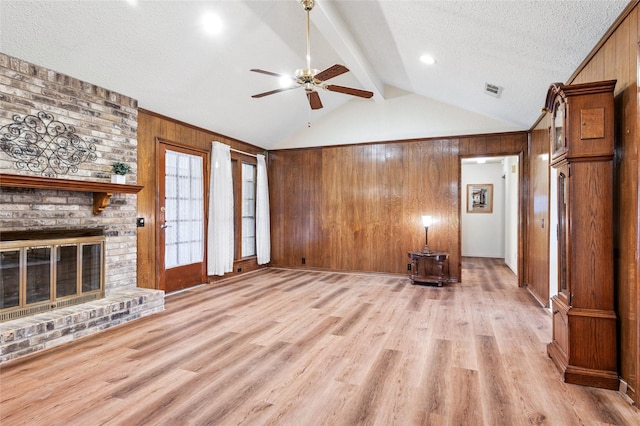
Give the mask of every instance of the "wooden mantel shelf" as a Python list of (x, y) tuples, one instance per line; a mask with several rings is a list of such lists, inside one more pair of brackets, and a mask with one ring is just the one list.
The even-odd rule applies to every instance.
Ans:
[(0, 173), (0, 187), (30, 188), (37, 189), (62, 190), (84, 192), (93, 192), (93, 213), (97, 215), (101, 213), (108, 204), (111, 196), (115, 193), (135, 194), (142, 190), (144, 186), (121, 184), (107, 183), (91, 181), (53, 178), (34, 176), (8, 174)]

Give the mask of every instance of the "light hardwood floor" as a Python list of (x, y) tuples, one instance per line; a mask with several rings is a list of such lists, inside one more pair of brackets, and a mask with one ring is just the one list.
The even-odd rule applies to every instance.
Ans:
[(0, 369), (0, 424), (5, 425), (361, 425), (557, 425), (640, 424), (640, 411), (626, 403), (618, 392), (565, 384), (545, 351), (551, 335), (551, 316), (535, 302), (525, 289), (517, 288), (515, 276), (498, 260), (466, 258), (463, 263), (463, 282), (442, 287), (413, 286), (406, 277), (277, 269), (267, 269), (167, 297), (166, 311), (30, 357), (3, 365)]

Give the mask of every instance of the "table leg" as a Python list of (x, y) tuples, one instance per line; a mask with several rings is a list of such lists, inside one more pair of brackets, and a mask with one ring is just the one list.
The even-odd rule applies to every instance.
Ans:
[(415, 278), (417, 274), (417, 259), (412, 257), (411, 262), (411, 270), (412, 268), (411, 275), (410, 279), (411, 277), (412, 284), (415, 284)]
[(440, 259), (437, 263), (438, 263), (438, 270), (439, 274), (438, 279), (438, 286), (441, 287), (442, 287), (444, 278), (443, 267), (444, 260)]

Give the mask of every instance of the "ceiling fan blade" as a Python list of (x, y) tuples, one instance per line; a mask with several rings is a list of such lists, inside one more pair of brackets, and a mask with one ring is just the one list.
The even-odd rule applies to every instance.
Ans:
[(336, 64), (320, 72), (314, 76), (314, 78), (321, 81), (325, 81), (345, 73), (349, 71), (349, 69), (342, 65)]
[(259, 69), (251, 69), (250, 71), (264, 74), (277, 77), (284, 77), (289, 78), (294, 81), (295, 81), (295, 78), (287, 75), (276, 73)]
[(277, 89), (262, 93), (250, 96), (253, 98), (259, 98), (273, 94), (289, 90), (298, 88), (303, 86), (290, 86), (292, 87), (280, 88), (282, 89)]
[(359, 97), (366, 98), (370, 98), (373, 96), (373, 92), (358, 89), (347, 87), (335, 85), (325, 85), (324, 88), (330, 91), (337, 92)]
[(307, 95), (311, 109), (315, 110), (323, 108), (323, 106), (319, 96), (318, 92), (314, 91), (310, 92), (307, 92)]

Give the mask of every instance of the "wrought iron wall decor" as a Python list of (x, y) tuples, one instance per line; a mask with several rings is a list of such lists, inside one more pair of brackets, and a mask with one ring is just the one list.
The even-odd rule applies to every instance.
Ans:
[(13, 116), (13, 122), (0, 128), (0, 149), (14, 159), (16, 168), (38, 172), (47, 177), (55, 177), (60, 174), (74, 173), (78, 172), (78, 164), (95, 161), (97, 157), (95, 144), (86, 142), (77, 135), (74, 126), (67, 126), (54, 118), (52, 114), (42, 111), (34, 115), (21, 116), (17, 114)]

